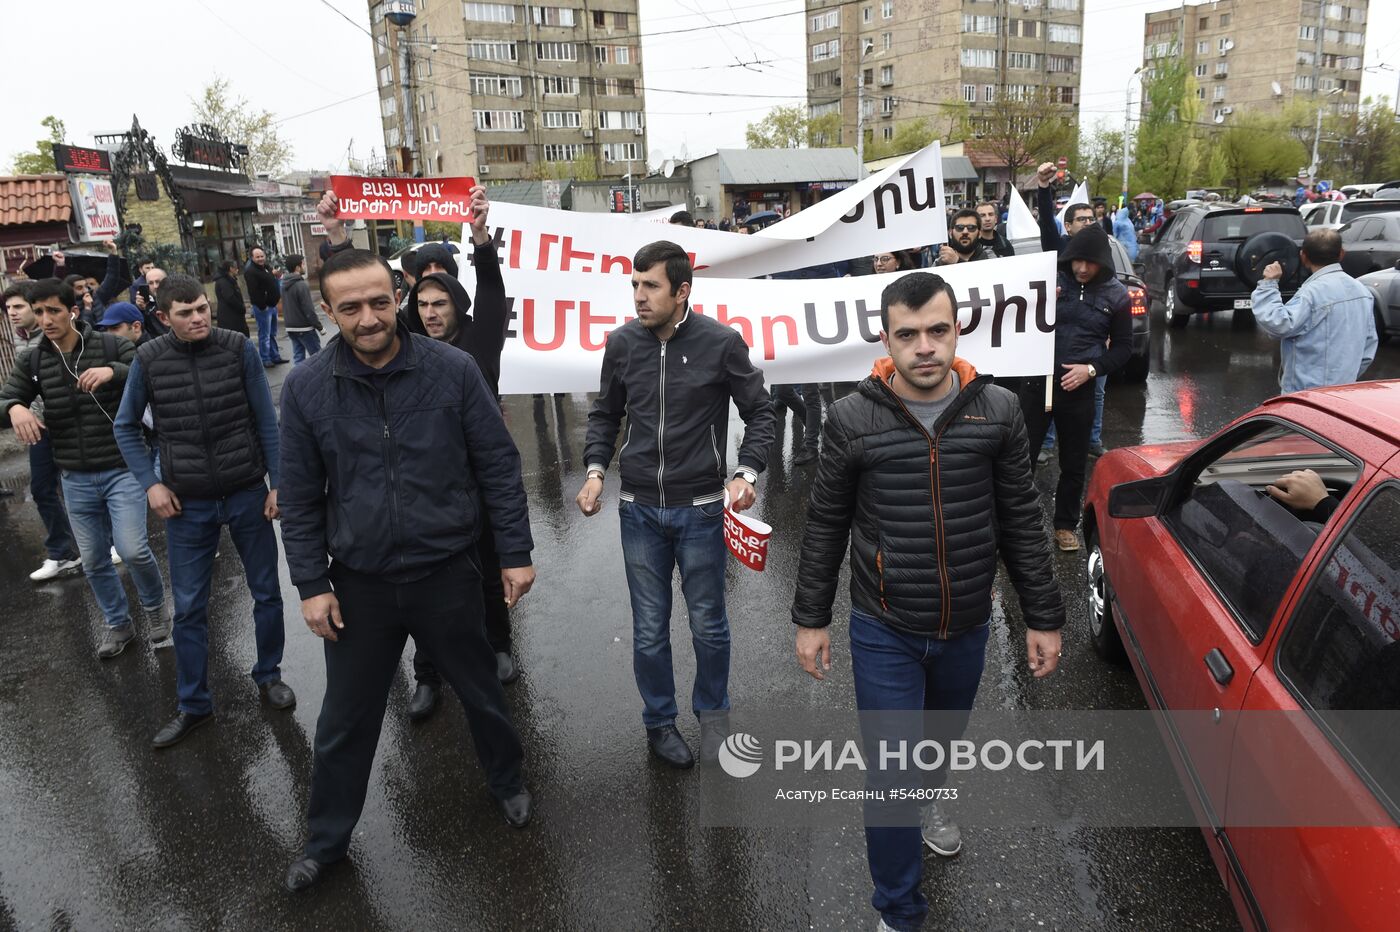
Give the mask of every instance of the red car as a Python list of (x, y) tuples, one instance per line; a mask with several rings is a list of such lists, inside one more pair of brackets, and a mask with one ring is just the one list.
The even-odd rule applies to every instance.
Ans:
[[(1247, 929), (1374, 930), (1400, 926), (1400, 597), (1400, 381), (1362, 383), (1273, 398), (1205, 441), (1116, 449), (1097, 461), (1085, 504), (1091, 639), (1100, 656), (1129, 661), (1152, 708), (1174, 713), (1157, 718), (1219, 872)], [(1313, 469), (1330, 493), (1317, 507), (1300, 513), (1263, 490), (1283, 474)], [(1302, 820), (1299, 828), (1257, 817), (1260, 811), (1288, 812), (1291, 799), (1332, 802), (1351, 815), (1324, 823)], [(1211, 727), (1180, 727), (1192, 709)], [(1239, 723), (1262, 719), (1282, 728), (1245, 727)]]

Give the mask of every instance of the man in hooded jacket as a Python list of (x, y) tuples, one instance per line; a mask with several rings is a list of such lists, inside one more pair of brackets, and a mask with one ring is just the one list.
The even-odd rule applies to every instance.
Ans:
[[(475, 305), (457, 277), (457, 264), (447, 247), (432, 243), (418, 250), (414, 258), (418, 276), (406, 302), (404, 316), (411, 331), (454, 346), (473, 356), (491, 392), (499, 398), (500, 361), (508, 324), (508, 306), (497, 253), (487, 227), (489, 204), (483, 187), (472, 191), (474, 262), (476, 282)], [(499, 558), (489, 526), (484, 528), (476, 550), (483, 572), (486, 635), (496, 655), (498, 678), (504, 683), (513, 682), (520, 674), (511, 653), (510, 618), (500, 581)], [(428, 655), (418, 647), (413, 662), (418, 685), (407, 709), (411, 721), (421, 721), (430, 716), (438, 703), (442, 679)]]
[(1097, 224), (1091, 224), (1072, 235), (1060, 256), (1057, 289), (1052, 409), (1046, 412), (1044, 383), (1038, 378), (1021, 382), (1020, 399), (1032, 451), (1040, 450), (1050, 423), (1054, 423), (1058, 440), (1060, 468), (1054, 511), (1055, 544), (1065, 552), (1079, 549), (1075, 531), (1079, 521), (1095, 407), (1094, 380), (1120, 369), (1131, 355), (1131, 301), (1126, 288), (1115, 275), (1108, 238)]

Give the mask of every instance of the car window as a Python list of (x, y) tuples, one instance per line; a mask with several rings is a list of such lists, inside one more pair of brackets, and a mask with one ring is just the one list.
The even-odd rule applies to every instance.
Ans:
[(1366, 218), (1354, 221), (1341, 231), (1341, 236), (1344, 242), (1358, 242), (1377, 238), (1376, 233), (1384, 228), (1377, 219)]
[(1162, 516), (1176, 539), (1231, 611), (1245, 633), (1257, 642), (1263, 638), (1290, 582), (1326, 520), (1315, 511), (1298, 513), (1271, 497), (1265, 487), (1294, 470), (1313, 469), (1333, 496), (1340, 500), (1356, 481), (1360, 469), (1345, 455), (1301, 432), (1273, 421), (1258, 421), (1236, 430), (1226, 448), (1201, 464), (1191, 464), (1177, 500)]
[(1212, 242), (1235, 240), (1242, 241), (1256, 234), (1266, 232), (1278, 232), (1292, 236), (1302, 231), (1304, 226), (1298, 215), (1282, 211), (1265, 211), (1257, 213), (1247, 213), (1219, 212), (1208, 215), (1205, 222), (1203, 235), (1198, 238)]
[(1395, 804), (1400, 801), (1400, 768), (1396, 768), (1398, 735), (1390, 715), (1328, 715), (1324, 713), (1363, 710), (1378, 712), (1400, 712), (1400, 554), (1400, 488), (1391, 483), (1370, 498), (1312, 578), (1310, 590), (1290, 622), (1280, 646), (1278, 672), (1306, 706), (1318, 712), (1336, 740)]

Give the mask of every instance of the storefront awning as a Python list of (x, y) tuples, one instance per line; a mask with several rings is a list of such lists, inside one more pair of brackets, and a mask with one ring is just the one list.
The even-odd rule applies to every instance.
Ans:
[(183, 182), (177, 182), (177, 186), (185, 201), (186, 208), (192, 213), (247, 210), (255, 212), (258, 208), (258, 197), (256, 192), (250, 189), (247, 193), (229, 191), (227, 188)]

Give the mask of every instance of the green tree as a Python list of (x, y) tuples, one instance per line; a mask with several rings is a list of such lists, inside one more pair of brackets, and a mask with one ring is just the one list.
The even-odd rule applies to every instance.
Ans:
[(293, 148), (282, 137), (271, 112), (264, 110), (255, 110), (245, 98), (233, 96), (229, 80), (217, 75), (212, 81), (205, 85), (199, 98), (191, 100), (195, 122), (211, 125), (229, 141), (248, 146), (248, 154), (244, 159), (244, 168), (250, 179), (264, 173), (274, 177), (289, 169)]
[(11, 173), (17, 175), (54, 173), (56, 169), (51, 144), (66, 142), (66, 128), (63, 121), (50, 114), (41, 120), (41, 125), (48, 130), (48, 136), (36, 142), (34, 151), (15, 154), (11, 164)]
[(877, 159), (914, 152), (927, 146), (935, 140), (936, 134), (927, 117), (904, 121), (896, 125), (892, 139), (887, 141), (871, 139), (867, 141), (864, 153), (867, 160)]
[(1091, 196), (1110, 197), (1111, 192), (1116, 190), (1121, 182), (1123, 147), (1123, 131), (1113, 129), (1106, 120), (1100, 119), (1086, 132), (1080, 134), (1074, 162), (1076, 173), (1086, 183)]
[(747, 125), (745, 136), (747, 147), (752, 149), (795, 148), (833, 146), (839, 145), (840, 129), (840, 114), (833, 113), (814, 118), (808, 117), (805, 107), (798, 105), (776, 107), (758, 121)]
[(1380, 182), (1400, 175), (1400, 126), (1390, 99), (1383, 96), (1377, 99), (1366, 98), (1355, 113), (1334, 115), (1324, 119), (1321, 149), (1323, 177), (1331, 177), (1339, 184)]
[(1131, 177), (1135, 190), (1149, 190), (1161, 197), (1171, 199), (1181, 197), (1192, 182), (1200, 161), (1200, 143), (1197, 123), (1201, 106), (1196, 94), (1196, 84), (1185, 59), (1176, 54), (1154, 60), (1151, 73), (1143, 87), (1145, 106), (1138, 133)]
[(1221, 179), (1237, 196), (1248, 193), (1256, 187), (1283, 180), (1294, 175), (1298, 167), (1307, 163), (1310, 154), (1302, 143), (1290, 134), (1287, 116), (1246, 111), (1233, 114), (1231, 120), (1217, 133), (1212, 142), (1212, 153), (1218, 153), (1225, 168)]
[(1069, 109), (1055, 100), (1047, 88), (1039, 88), (1030, 93), (1020, 94), (1004, 93), (993, 104), (969, 110), (964, 129), (965, 135), (978, 139), (978, 146), (995, 157), (999, 163), (1007, 167), (1011, 184), (1015, 186), (1022, 169), (1032, 168), (1040, 162), (1053, 159), (1074, 150), (1077, 132)]

